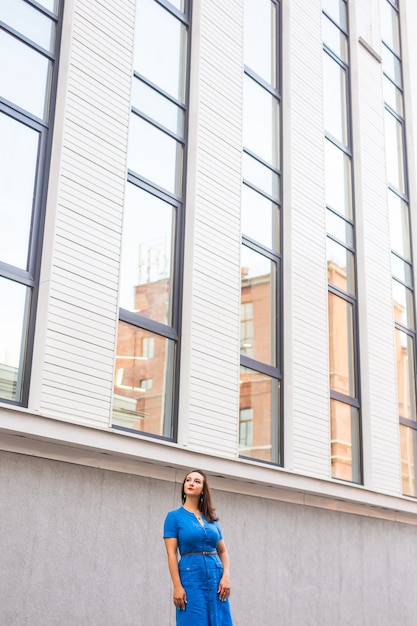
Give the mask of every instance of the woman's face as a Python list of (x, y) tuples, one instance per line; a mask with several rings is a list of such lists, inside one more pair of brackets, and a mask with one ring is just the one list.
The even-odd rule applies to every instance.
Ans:
[(203, 490), (204, 483), (204, 479), (202, 475), (197, 472), (192, 472), (187, 475), (185, 480), (184, 487), (184, 491), (185, 495), (194, 495), (199, 496)]

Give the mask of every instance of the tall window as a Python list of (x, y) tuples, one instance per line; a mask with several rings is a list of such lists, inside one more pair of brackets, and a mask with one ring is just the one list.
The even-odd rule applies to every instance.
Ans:
[(189, 0), (137, 0), (134, 63), (128, 157), (128, 174), (125, 201), (121, 255), (120, 306), (113, 403), (113, 426), (169, 438), (175, 436), (175, 414), (174, 399), (178, 381), (178, 335), (180, 308), (183, 214), (183, 202), (188, 76)]
[(241, 284), (241, 349), (239, 450), (242, 456), (277, 464), (282, 462), (280, 431), (281, 413), (280, 389), (281, 385), (281, 299), (280, 295), (281, 273), (281, 253), (280, 96), (280, 3), (276, 0), (244, 0), (244, 85), (243, 156)]
[(40, 257), (48, 174), (48, 167), (57, 67), (57, 55), (59, 39), (59, 15), (62, 11), (62, 3), (57, 0), (3, 0), (0, 5), (0, 303), (0, 401), (23, 405), (27, 403), (38, 284)]
[(331, 0), (323, 0), (323, 38), (324, 115), (325, 129), (325, 180), (327, 239), (328, 300), (330, 415), (331, 423), (331, 471), (334, 478), (360, 483), (362, 479), (358, 349), (357, 344), (357, 310), (354, 214), (352, 187), (352, 153), (350, 123), (348, 35), (347, 2), (342, 0), (336, 3)]
[(398, 1), (381, 0), (380, 5), (381, 11), (383, 72), (385, 108), (386, 156), (390, 226), (392, 281), (395, 330), (398, 411), (400, 424), (402, 487), (404, 494), (416, 496), (416, 462), (417, 444), (415, 356), (416, 334), (415, 325), (413, 267), (412, 263), (407, 170), (401, 52)]

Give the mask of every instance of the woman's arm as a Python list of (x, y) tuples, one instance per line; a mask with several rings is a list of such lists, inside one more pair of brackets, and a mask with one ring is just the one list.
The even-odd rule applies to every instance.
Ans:
[(179, 574), (177, 552), (177, 538), (164, 538), (168, 559), (168, 565), (174, 589), (173, 594), (173, 599), (175, 606), (181, 609), (185, 609), (186, 595), (184, 588), (182, 586)]
[(218, 591), (220, 600), (226, 600), (230, 595), (230, 562), (229, 557), (224, 540), (220, 540), (217, 545), (217, 550), (218, 554), (223, 566), (223, 575), (220, 581)]

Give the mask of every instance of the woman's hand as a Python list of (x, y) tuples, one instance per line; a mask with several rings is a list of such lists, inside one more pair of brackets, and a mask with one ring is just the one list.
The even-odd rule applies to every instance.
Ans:
[(175, 587), (174, 586), (173, 599), (174, 605), (178, 608), (184, 611), (186, 602), (187, 602), (186, 595), (184, 588), (180, 585)]
[(228, 575), (224, 573), (219, 583), (218, 594), (219, 592), (219, 598), (221, 601), (225, 601), (230, 595), (230, 580)]

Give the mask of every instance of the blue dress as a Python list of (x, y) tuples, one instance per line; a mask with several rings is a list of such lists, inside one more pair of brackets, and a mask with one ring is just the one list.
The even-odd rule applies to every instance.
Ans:
[(220, 580), (223, 573), (223, 566), (218, 554), (203, 555), (197, 554), (186, 554), (192, 552), (211, 552), (216, 550), (218, 541), (222, 539), (222, 534), (218, 521), (209, 522), (202, 516), (204, 526), (199, 522), (194, 514), (181, 507), (179, 509), (169, 512), (166, 517), (164, 525), (164, 538), (176, 538), (181, 557), (179, 561), (179, 575), (187, 597), (187, 602), (185, 610), (176, 609), (176, 626), (233, 626), (230, 610), (229, 600), (221, 601), (217, 592)]

